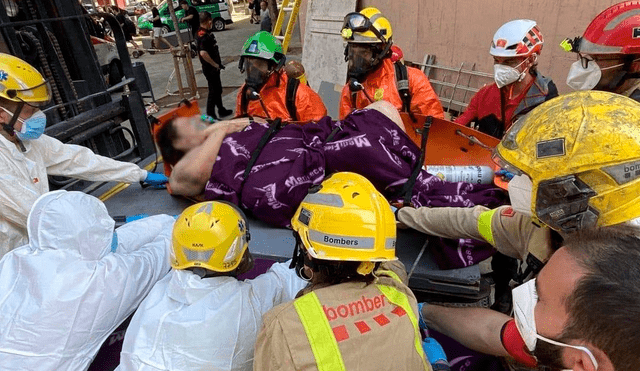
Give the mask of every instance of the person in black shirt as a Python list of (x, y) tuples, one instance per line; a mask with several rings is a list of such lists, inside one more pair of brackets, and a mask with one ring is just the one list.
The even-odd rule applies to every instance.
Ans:
[(191, 29), (191, 32), (193, 39), (196, 39), (196, 35), (200, 27), (200, 23), (199, 14), (196, 8), (192, 6), (185, 0), (180, 0), (180, 4), (182, 8), (185, 12), (185, 16), (178, 21), (182, 22), (188, 22)]
[(220, 71), (226, 67), (222, 64), (220, 55), (215, 36), (212, 30), (212, 16), (208, 11), (202, 11), (199, 16), (199, 20), (201, 26), (197, 33), (196, 41), (199, 57), (202, 67), (203, 72), (208, 82), (207, 115), (217, 119), (214, 108), (217, 106), (219, 117), (229, 116), (233, 111), (225, 108), (222, 103), (222, 85), (220, 77)]
[[(112, 11), (121, 27), (125, 37), (125, 40), (129, 42), (133, 45), (135, 49), (139, 49), (138, 44), (133, 40), (133, 36), (136, 32), (136, 28), (132, 21), (128, 19), (126, 11), (116, 6), (112, 6)], [(144, 53), (143, 50), (139, 50), (140, 55)]]
[(162, 36), (162, 29), (163, 25), (158, 9), (154, 6), (152, 9), (152, 13), (153, 35), (153, 47), (159, 49), (159, 41), (163, 42), (166, 45), (171, 49), (173, 46), (169, 43), (167, 39)]

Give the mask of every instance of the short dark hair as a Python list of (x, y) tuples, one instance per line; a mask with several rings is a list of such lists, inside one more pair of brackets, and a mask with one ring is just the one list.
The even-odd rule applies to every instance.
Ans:
[(189, 5), (189, 4), (186, 0), (182, 0), (178, 3), (181, 5)]
[(586, 273), (577, 283), (573, 292), (566, 301), (566, 306), (569, 317), (567, 324), (563, 332), (562, 339), (569, 339), (586, 341), (596, 346), (608, 356), (616, 370), (633, 370), (640, 362), (640, 355), (637, 351), (640, 338), (640, 229), (630, 225), (619, 225), (586, 231), (566, 235), (565, 246)]
[(174, 166), (185, 154), (185, 152), (174, 148), (173, 144), (173, 140), (177, 135), (177, 131), (174, 125), (176, 120), (169, 120), (166, 124), (159, 128), (155, 135), (155, 140), (163, 157), (163, 161), (169, 165)]
[(212, 16), (210, 12), (206, 11), (203, 11), (199, 13), (199, 19), (200, 23), (205, 23), (211, 20), (212, 18)]

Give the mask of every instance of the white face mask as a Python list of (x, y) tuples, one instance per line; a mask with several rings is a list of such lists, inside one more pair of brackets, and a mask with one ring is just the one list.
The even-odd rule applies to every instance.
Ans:
[(554, 345), (558, 346), (571, 348), (586, 352), (593, 364), (594, 369), (598, 370), (598, 363), (590, 350), (585, 347), (566, 344), (555, 341), (542, 336), (537, 333), (535, 321), (535, 307), (538, 301), (537, 291), (535, 285), (535, 279), (533, 279), (513, 289), (512, 292), (515, 323), (529, 351), (534, 352), (537, 340), (541, 340)]
[(566, 82), (568, 86), (577, 91), (584, 90), (591, 90), (597, 85), (601, 77), (601, 70), (596, 62), (591, 61), (587, 64), (587, 68), (583, 68), (581, 60), (578, 60), (572, 64), (568, 74)]
[(508, 184), (508, 191), (511, 203), (512, 209), (517, 212), (521, 213), (525, 215), (532, 216), (531, 204), (532, 200), (532, 180), (526, 175), (515, 175), (512, 180)]
[(575, 90), (590, 90), (596, 87), (602, 76), (602, 72), (610, 69), (617, 68), (624, 65), (623, 63), (603, 68), (600, 68), (598, 64), (595, 61), (591, 60), (587, 63), (587, 68), (584, 68), (580, 59), (571, 65), (566, 82), (568, 86)]
[(527, 70), (520, 72), (516, 69), (520, 66), (526, 61), (526, 59), (514, 67), (509, 66), (501, 64), (494, 64), (494, 79), (499, 89), (515, 82), (520, 81), (525, 77)]

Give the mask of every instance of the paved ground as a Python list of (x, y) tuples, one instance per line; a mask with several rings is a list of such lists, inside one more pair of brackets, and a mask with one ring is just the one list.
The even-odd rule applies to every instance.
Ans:
[[(243, 44), (250, 36), (259, 31), (259, 25), (249, 24), (249, 15), (233, 13), (234, 24), (228, 25), (226, 30), (215, 34), (220, 50), (222, 60), (227, 68), (220, 73), (223, 86), (223, 102), (226, 108), (234, 109), (237, 91), (244, 81), (244, 77), (238, 69), (238, 62)], [(146, 53), (137, 59), (132, 59), (133, 62), (143, 62), (148, 73), (153, 91), (160, 108), (168, 109), (181, 99), (177, 95), (178, 89), (177, 78), (169, 79), (174, 69), (173, 56), (169, 53), (153, 54)], [(200, 108), (206, 107), (207, 85), (198, 57), (192, 59), (198, 88)], [(293, 35), (287, 55), (288, 59), (301, 59), (301, 47), (299, 30)], [(183, 71), (183, 86), (187, 86), (186, 78)]]

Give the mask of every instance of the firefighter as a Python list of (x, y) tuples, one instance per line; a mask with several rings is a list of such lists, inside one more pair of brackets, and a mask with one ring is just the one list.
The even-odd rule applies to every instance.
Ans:
[(557, 89), (552, 80), (539, 74), (537, 70), (538, 59), (544, 43), (543, 36), (536, 22), (532, 20), (520, 19), (507, 22), (498, 29), (494, 35), (490, 48), (490, 53), (493, 57), (494, 63), (494, 77), (495, 83), (485, 86), (474, 95), (464, 113), (454, 121), (459, 124), (469, 126), (473, 121), (477, 130), (501, 139), (504, 133), (518, 117), (525, 114), (538, 105), (558, 95)]
[(565, 50), (577, 53), (578, 60), (572, 64), (567, 77), (567, 84), (575, 90), (589, 90), (593, 89), (613, 92), (627, 96), (640, 102), (640, 3), (628, 1), (609, 7), (593, 19), (582, 36), (572, 39), (566, 39), (561, 45)]
[[(532, 280), (513, 290), (516, 321), (498, 312), (478, 309), (462, 310), (431, 305), (424, 306), (422, 313), (429, 326), (450, 336), (472, 349), (491, 354), (510, 356), (529, 366), (539, 364), (555, 367), (594, 370), (601, 364), (601, 370), (626, 370), (638, 361), (633, 340), (627, 333), (638, 333), (637, 321), (628, 316), (640, 307), (640, 303), (619, 298), (628, 295), (635, 298), (639, 279), (625, 276), (616, 277), (615, 271), (636, 271), (640, 248), (639, 231), (625, 224), (640, 216), (640, 115), (640, 104), (628, 98), (608, 92), (586, 91), (564, 95), (541, 105), (510, 129), (496, 149), (496, 155), (503, 166), (516, 174), (517, 189), (510, 190), (514, 206), (521, 214), (531, 214), (531, 221), (554, 230), (562, 234), (561, 248), (552, 254), (538, 276), (541, 309), (536, 306), (536, 288)], [(481, 213), (477, 220), (479, 232), (468, 232), (496, 242), (510, 238), (512, 243), (532, 244), (526, 238), (527, 224), (518, 230), (518, 223), (496, 223), (496, 214), (488, 215), (483, 222)], [(593, 273), (594, 280), (608, 283), (607, 290), (617, 302), (602, 296), (602, 287), (587, 286), (585, 273)], [(421, 212), (401, 209), (398, 214), (401, 221), (421, 224)], [(571, 301), (550, 312), (547, 303), (557, 303), (571, 296)], [(618, 342), (606, 337), (613, 334), (624, 341)], [(468, 219), (467, 229), (472, 231), (474, 222)], [(563, 352), (574, 357), (558, 358)], [(623, 268), (625, 259), (633, 266)], [(556, 347), (549, 353), (549, 342)], [(582, 291), (572, 294), (579, 285)], [(553, 291), (552, 285), (562, 290)]]
[(390, 102), (400, 111), (433, 116), (444, 119), (444, 113), (439, 99), (425, 75), (416, 68), (407, 67), (399, 61), (395, 62), (392, 58), (392, 30), (391, 25), (378, 9), (370, 7), (357, 12), (350, 13), (345, 16), (342, 28), (342, 37), (347, 43), (345, 49), (345, 60), (348, 64), (347, 82), (342, 90), (339, 115), (340, 120), (355, 109), (361, 109), (377, 100), (385, 100)]
[(300, 79), (289, 79), (283, 68), (286, 60), (281, 44), (274, 36), (265, 31), (260, 31), (248, 39), (243, 46), (239, 67), (246, 75), (245, 82), (238, 93), (236, 111), (237, 117), (250, 116), (255, 116), (274, 119), (279, 117), (283, 121), (292, 121), (301, 122), (318, 121), (327, 114), (327, 110), (318, 94), (305, 84), (300, 84)]
[(241, 210), (234, 205), (225, 202), (211, 201), (193, 205), (183, 211), (177, 219), (173, 229), (171, 253), (171, 265), (173, 269), (164, 279), (156, 284), (137, 310), (128, 328), (122, 349), (119, 370), (172, 370), (179, 369), (252, 370), (254, 343), (262, 322), (262, 315), (275, 306), (293, 299), (298, 291), (306, 285), (305, 281), (297, 277), (289, 263), (276, 263), (265, 273), (252, 280), (239, 280), (235, 277), (247, 272), (253, 268), (253, 258), (248, 249), (250, 237), (249, 224)]
[[(400, 276), (406, 279), (406, 271), (396, 262), (395, 247), (396, 228), (393, 215), (387, 201), (365, 177), (352, 173), (336, 173), (310, 192), (301, 204), (291, 222), (297, 242), (294, 258), (296, 269), (302, 278), (309, 280), (309, 284), (294, 301), (283, 304), (266, 313), (263, 319), (264, 325), (256, 341), (254, 370), (334, 370), (357, 369), (382, 370), (431, 370), (422, 348), (417, 316), (417, 302), (411, 290), (400, 280)], [(393, 263), (393, 270), (377, 269), (381, 263)]]
[(132, 163), (116, 161), (93, 153), (90, 149), (82, 146), (62, 143), (56, 139), (43, 134), (47, 123), (47, 116), (40, 109), (48, 103), (51, 97), (47, 82), (35, 68), (17, 57), (0, 53), (0, 123), (3, 127), (0, 131), (0, 166), (3, 170), (0, 181), (0, 257), (10, 250), (28, 242), (26, 229), (27, 215), (34, 201), (41, 195), (49, 191), (47, 175), (56, 175), (96, 181), (113, 181), (131, 183), (142, 181), (160, 188), (169, 180), (162, 174), (151, 173)]

